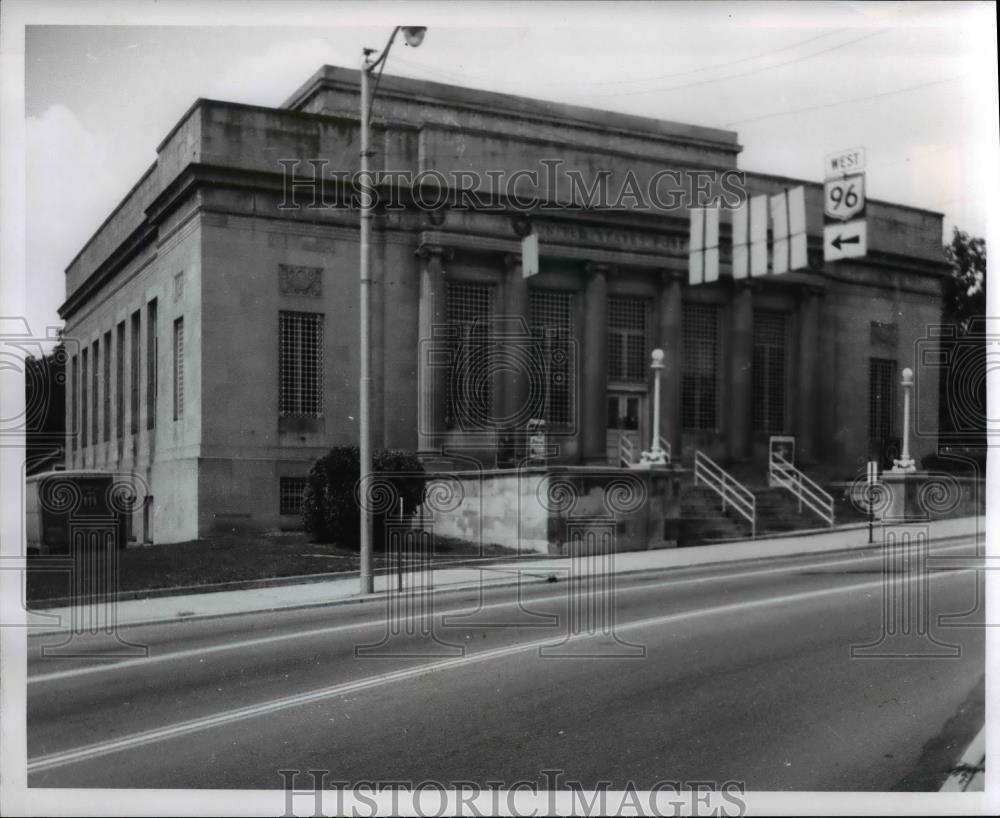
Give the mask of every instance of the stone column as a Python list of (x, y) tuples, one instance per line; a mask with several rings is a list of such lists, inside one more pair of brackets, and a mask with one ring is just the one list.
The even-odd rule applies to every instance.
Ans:
[(528, 282), (523, 276), (521, 254), (513, 253), (504, 257), (505, 266), (503, 320), (501, 326), (506, 338), (506, 357), (501, 400), (501, 412), (508, 430), (523, 430), (528, 420), (534, 415), (529, 410), (529, 394), (541, 394), (542, 384), (530, 384), (527, 362), (531, 354), (530, 339)]
[(418, 452), (432, 452), (439, 448), (444, 430), (445, 394), (448, 363), (448, 345), (446, 319), (445, 271), (443, 265), (454, 256), (450, 248), (424, 244), (415, 253), (421, 261), (418, 318), (419, 333), (418, 346)]
[(818, 462), (821, 456), (818, 442), (821, 438), (819, 427), (820, 423), (818, 394), (819, 382), (819, 333), (821, 288), (806, 285), (800, 293), (798, 346), (796, 380), (796, 415), (794, 424), (796, 439), (796, 455), (799, 462), (808, 464)]
[(587, 279), (584, 301), (584, 324), (580, 348), (583, 381), (581, 393), (582, 402), (580, 414), (582, 425), (581, 446), (583, 463), (604, 464), (607, 458), (607, 276), (611, 268), (603, 264), (588, 263), (585, 268)]
[(749, 462), (752, 455), (752, 387), (753, 325), (753, 283), (747, 281), (735, 283), (732, 307), (732, 319), (729, 343), (730, 365), (729, 369), (731, 388), (728, 412), (722, 411), (722, 418), (728, 417), (729, 455), (733, 462)]
[(661, 377), (661, 433), (670, 445), (672, 462), (680, 463), (682, 454), (682, 412), (681, 408), (683, 353), (682, 318), (683, 307), (682, 298), (682, 281), (685, 275), (678, 271), (664, 271), (661, 275), (659, 322), (659, 346), (664, 352), (664, 366)]

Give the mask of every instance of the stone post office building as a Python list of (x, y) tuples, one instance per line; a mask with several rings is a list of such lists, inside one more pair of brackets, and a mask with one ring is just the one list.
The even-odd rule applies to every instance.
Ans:
[[(763, 468), (770, 435), (795, 435), (797, 464), (818, 477), (850, 478), (877, 448), (899, 435), (898, 382), (902, 367), (914, 365), (915, 345), (939, 319), (943, 264), (941, 215), (878, 201), (867, 203), (869, 253), (864, 259), (825, 265), (822, 260), (822, 185), (746, 172), (748, 193), (773, 193), (805, 183), (810, 269), (736, 282), (729, 276), (728, 223), (723, 215), (721, 278), (713, 284), (687, 285), (688, 205), (641, 207), (616, 188), (629, 175), (643, 186), (666, 171), (735, 171), (741, 146), (732, 132), (386, 76), (379, 84), (373, 119), (373, 168), (418, 174), (422, 188), (398, 190), (403, 207), (381, 201), (374, 218), (372, 321), (372, 415), (374, 446), (473, 456), (488, 469), (506, 465), (506, 447), (529, 420), (544, 419), (555, 464), (618, 463), (618, 441), (626, 435), (640, 448), (648, 447), (651, 349), (665, 350), (660, 428), (676, 462), (687, 462), (697, 447), (727, 465)], [(142, 514), (140, 540), (175, 543), (236, 525), (266, 528), (294, 525), (305, 474), (332, 445), (358, 442), (359, 210), (330, 201), (348, 189), (337, 176), (359, 168), (358, 72), (326, 66), (277, 109), (198, 99), (159, 145), (155, 162), (74, 259), (66, 272), (65, 333), (79, 343), (69, 369), (67, 468), (136, 472), (152, 495)], [(542, 172), (519, 187), (490, 191), (490, 207), (414, 207), (415, 193), (434, 198), (433, 180), (514, 178), (524, 169)], [(917, 367), (920, 436), (911, 445), (916, 460), (936, 447), (937, 387), (934, 370)], [(589, 189), (604, 173), (617, 207), (562, 199), (545, 172), (557, 164), (560, 184), (574, 174)], [(521, 237), (528, 229), (539, 237), (541, 272), (527, 279), (521, 274)], [(542, 364), (527, 375), (511, 363), (525, 334)]]

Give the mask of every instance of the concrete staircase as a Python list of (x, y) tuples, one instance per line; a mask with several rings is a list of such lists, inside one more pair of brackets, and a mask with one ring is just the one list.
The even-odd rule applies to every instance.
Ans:
[[(687, 484), (681, 490), (680, 546), (693, 545), (750, 537), (750, 523), (732, 511), (722, 512), (720, 496), (706, 487)], [(767, 487), (767, 472), (761, 467), (738, 466), (728, 472), (749, 488), (756, 498), (757, 523), (757, 538), (800, 530), (826, 528), (824, 521), (805, 506), (800, 513), (796, 498), (785, 489)], [(843, 486), (825, 485), (835, 500), (836, 525), (867, 521), (867, 516), (853, 506), (844, 494)]]

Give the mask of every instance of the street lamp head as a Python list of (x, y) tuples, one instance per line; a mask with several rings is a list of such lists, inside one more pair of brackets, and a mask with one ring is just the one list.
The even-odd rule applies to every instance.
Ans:
[(427, 31), (427, 27), (401, 27), (406, 45), (415, 48), (420, 46)]
[(913, 383), (913, 370), (908, 367), (903, 369), (902, 374), (902, 380), (904, 385)]
[(662, 349), (657, 348), (657, 349), (652, 350), (651, 357), (651, 368), (656, 369), (663, 369), (664, 353)]

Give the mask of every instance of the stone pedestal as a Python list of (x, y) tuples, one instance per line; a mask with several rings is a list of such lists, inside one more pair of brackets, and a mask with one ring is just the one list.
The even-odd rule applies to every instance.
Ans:
[(929, 476), (926, 472), (908, 471), (889, 471), (883, 472), (881, 479), (885, 486), (889, 496), (888, 506), (883, 516), (885, 522), (915, 521), (929, 519), (926, 509), (922, 508), (920, 501), (920, 489)]

